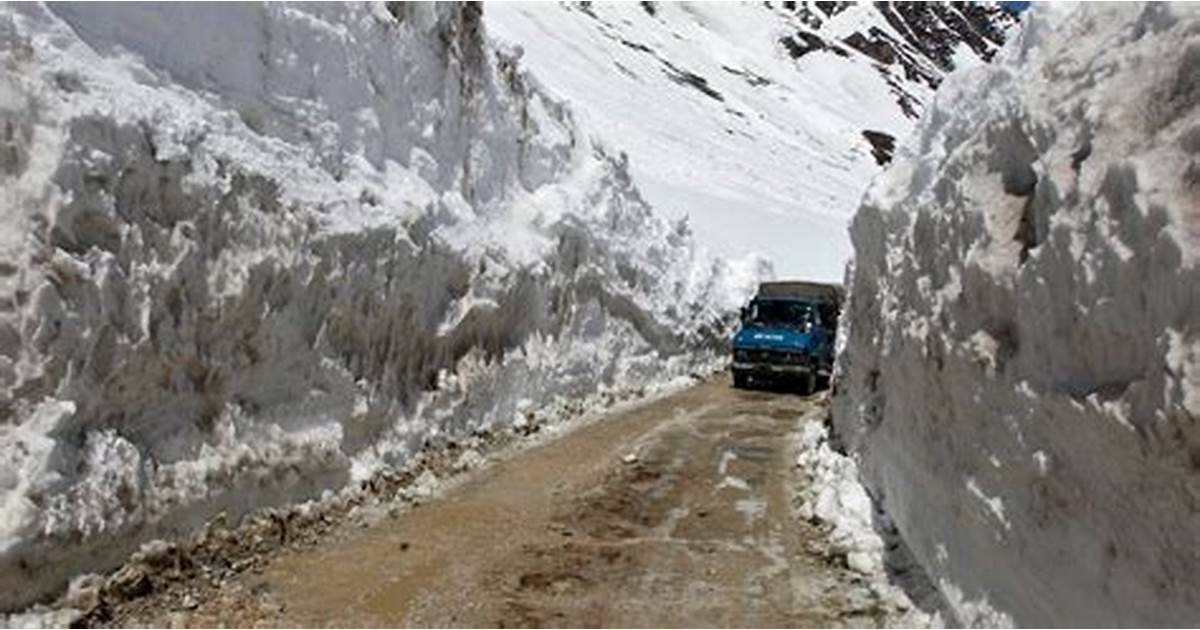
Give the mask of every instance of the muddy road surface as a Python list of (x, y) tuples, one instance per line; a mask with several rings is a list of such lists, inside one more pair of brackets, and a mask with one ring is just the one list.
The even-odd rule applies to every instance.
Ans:
[(551, 442), (492, 461), (438, 497), (402, 513), (310, 549), (278, 554), (259, 570), (240, 576), (181, 611), (144, 608), (134, 621), (180, 625), (397, 626), (444, 627), (630, 626), (634, 627), (874, 625), (880, 621), (861, 598), (851, 598), (855, 577), (821, 552), (816, 528), (795, 518), (796, 471), (793, 435), (814, 400), (786, 393), (732, 389), (727, 376), (589, 423)]

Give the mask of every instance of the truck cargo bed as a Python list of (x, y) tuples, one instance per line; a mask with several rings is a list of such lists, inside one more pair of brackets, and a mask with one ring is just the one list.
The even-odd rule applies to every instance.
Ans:
[(798, 297), (824, 299), (830, 300), (837, 304), (842, 303), (843, 291), (841, 285), (819, 283), (804, 281), (773, 281), (759, 283), (758, 298), (794, 298)]

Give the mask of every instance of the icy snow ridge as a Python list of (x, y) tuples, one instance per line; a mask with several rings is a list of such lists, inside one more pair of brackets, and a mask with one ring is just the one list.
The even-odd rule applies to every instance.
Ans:
[(488, 45), (475, 5), (239, 4), (21, 4), (0, 11), (0, 197), (0, 610), (15, 609), (64, 586), (71, 574), (111, 567), (145, 539), (181, 533), (221, 510), (235, 517), (251, 508), (307, 498), (360, 479), (451, 436), (506, 427), (549, 402), (602, 391), (625, 392), (668, 381), (704, 365), (725, 331), (723, 318), (764, 269), (734, 270), (695, 247), (687, 227), (660, 222), (630, 182), (626, 163), (582, 132), (564, 105), (547, 97), (511, 58)]
[(855, 253), (834, 417), (837, 432), (857, 458), (863, 475), (964, 624), (975, 625), (1192, 625), (1200, 602), (1200, 533), (1195, 516), (1200, 504), (1200, 273), (1196, 266), (1200, 243), (1200, 12), (1189, 5), (1088, 5), (1067, 9), (1036, 6), (1025, 29), (998, 55), (996, 64), (950, 76), (895, 165), (875, 181), (851, 226)]

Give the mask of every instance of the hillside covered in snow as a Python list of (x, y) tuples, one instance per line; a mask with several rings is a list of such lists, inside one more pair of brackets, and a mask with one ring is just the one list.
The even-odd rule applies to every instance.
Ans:
[(873, 184), (851, 226), (855, 254), (833, 417), (839, 438), (858, 460), (866, 480), (963, 623), (971, 625), (1088, 626), (1194, 626), (1200, 606), (1200, 430), (1200, 57), (1200, 12), (1193, 4), (1095, 4), (1059, 8), (1036, 5), (1020, 33), (991, 64), (949, 77), (898, 162)]
[(896, 139), (906, 138), (941, 80), (951, 70), (978, 64), (995, 52), (1014, 19), (995, 5), (900, 3), (789, 2), (775, 3), (505, 3), (486, 6), (487, 31), (512, 50), (550, 92), (565, 100), (593, 133), (628, 154), (633, 182), (656, 209), (674, 218), (687, 217), (700, 242), (733, 259), (757, 253), (771, 261), (779, 275), (840, 282), (851, 249), (845, 229), (869, 182), (888, 158)]
[(529, 78), (520, 59), (492, 48), (476, 4), (98, 4), (11, 4), (0, 7), (0, 397), (0, 610), (13, 610), (62, 587), (76, 573), (111, 568), (144, 540), (188, 530), (222, 510), (235, 519), (250, 508), (313, 498), (403, 463), (424, 447), (536, 420), (557, 401), (612, 398), (643, 391), (705, 367), (720, 347), (728, 319), (760, 269), (739, 273), (697, 248), (686, 226), (658, 220), (631, 181), (627, 158), (578, 124), (571, 110)]

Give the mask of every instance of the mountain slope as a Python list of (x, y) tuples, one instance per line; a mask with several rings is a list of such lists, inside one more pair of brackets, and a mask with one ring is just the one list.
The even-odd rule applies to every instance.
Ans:
[(484, 19), (488, 34), (511, 46), (547, 90), (564, 99), (600, 138), (630, 155), (630, 173), (649, 202), (672, 217), (688, 216), (699, 239), (723, 255), (738, 257), (757, 252), (774, 262), (780, 274), (839, 281), (850, 249), (844, 229), (871, 177), (877, 173), (892, 138), (905, 137), (943, 74), (992, 55), (1012, 19), (999, 9), (968, 6), (880, 6), (839, 3), (742, 4), (642, 3), (487, 4)]

